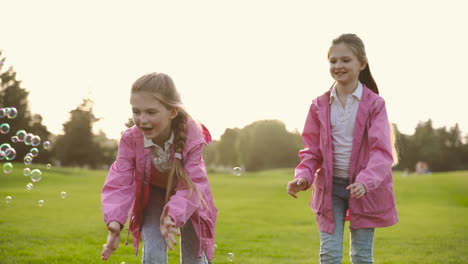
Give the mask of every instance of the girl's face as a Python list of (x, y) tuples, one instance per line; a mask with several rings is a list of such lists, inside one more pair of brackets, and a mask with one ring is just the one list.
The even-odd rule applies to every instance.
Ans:
[(330, 70), (331, 75), (337, 82), (339, 84), (343, 86), (350, 84), (357, 81), (360, 73), (365, 67), (367, 63), (361, 63), (357, 57), (353, 52), (347, 45), (343, 43), (338, 44), (334, 45), (330, 48), (329, 56)]
[(137, 92), (131, 94), (130, 102), (132, 106), (133, 116), (133, 120), (135, 124), (142, 132), (146, 138), (152, 139), (156, 143), (163, 143), (170, 137), (171, 129), (171, 121), (176, 117), (178, 112), (176, 108), (172, 109), (167, 109), (158, 99), (154, 98), (150, 92)]

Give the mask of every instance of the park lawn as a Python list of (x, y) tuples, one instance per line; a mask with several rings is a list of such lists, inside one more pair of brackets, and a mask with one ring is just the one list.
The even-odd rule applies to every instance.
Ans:
[[(43, 179), (35, 185), (33, 190), (27, 191), (25, 187), (30, 178), (22, 176), (23, 164), (14, 164), (14, 171), (10, 174), (0, 173), (0, 264), (27, 263), (59, 263), (76, 264), (104, 263), (99, 259), (102, 246), (106, 240), (107, 233), (102, 218), (100, 206), (100, 192), (107, 171), (69, 168), (53, 168), (49, 170), (40, 165), (32, 166), (43, 170)], [(217, 225), (215, 263), (267, 264), (271, 263), (294, 264), (318, 263), (319, 238), (314, 216), (308, 207), (311, 191), (300, 193), (298, 200), (289, 197), (286, 192), (286, 184), (293, 176), (293, 169), (280, 169), (252, 173), (248, 172), (238, 176), (228, 173), (210, 173), (209, 178), (219, 212)], [(374, 255), (376, 263), (390, 264), (411, 263), (468, 263), (468, 172), (435, 173), (431, 175), (402, 177), (401, 173), (394, 172), (395, 189), (400, 221), (396, 226), (376, 230)], [(107, 263), (141, 263), (141, 248), (138, 256), (133, 255), (133, 247), (123, 245), (126, 234), (123, 230), (121, 245)], [(169, 253), (169, 264), (180, 263), (177, 249)], [(348, 255), (349, 233), (345, 234), (345, 251), (343, 263), (350, 263)], [(6, 204), (4, 198), (8, 195), (12, 196), (12, 203)], [(61, 191), (68, 192), (65, 200), (60, 197)], [(235, 254), (232, 263), (228, 258), (228, 253)], [(37, 202), (44, 199), (44, 207), (39, 207)]]

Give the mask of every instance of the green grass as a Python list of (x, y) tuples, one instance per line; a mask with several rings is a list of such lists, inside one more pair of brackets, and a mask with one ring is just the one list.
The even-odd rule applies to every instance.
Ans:
[[(25, 187), (30, 180), (22, 175), (23, 165), (17, 163), (12, 174), (0, 174), (0, 263), (10, 264), (15, 263), (56, 263), (79, 264), (102, 263), (99, 258), (107, 233), (102, 219), (100, 205), (100, 191), (107, 172), (64, 168), (53, 168), (49, 170), (39, 166), (43, 171), (43, 179), (35, 185), (33, 190), (27, 191)], [(271, 263), (292, 264), (318, 263), (319, 240), (315, 219), (308, 206), (310, 191), (301, 193), (299, 199), (290, 198), (286, 192), (286, 184), (293, 176), (292, 168), (254, 173), (245, 173), (239, 177), (230, 174), (214, 173), (209, 175), (219, 213), (216, 240), (217, 245), (214, 263), (267, 264)], [(452, 172), (448, 173), (435, 173), (429, 176), (413, 176), (404, 179), (400, 173), (395, 173), (395, 187), (400, 223), (392, 227), (376, 229), (374, 251), (376, 263), (445, 263), (468, 263), (468, 172)], [(134, 256), (132, 247), (122, 245), (125, 238), (124, 232), (121, 245), (107, 263), (141, 263), (141, 254)], [(169, 264), (179, 263), (178, 249), (169, 253)], [(349, 263), (348, 250), (349, 233), (345, 235), (344, 263)], [(235, 253), (234, 262), (227, 261), (227, 253)], [(8, 194), (14, 198), (9, 205), (4, 202)], [(67, 191), (66, 199), (60, 199), (60, 191)], [(36, 205), (39, 199), (46, 201), (43, 207)]]

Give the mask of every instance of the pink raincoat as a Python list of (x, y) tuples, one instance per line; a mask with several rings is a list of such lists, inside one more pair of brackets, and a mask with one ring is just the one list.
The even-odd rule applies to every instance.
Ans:
[[(364, 86), (363, 93), (357, 113), (353, 135), (353, 144), (349, 167), (349, 177), (350, 183), (359, 182), (365, 186), (367, 194), (359, 199), (349, 198), (349, 216), (352, 229), (383, 227), (396, 224), (398, 220), (393, 191), (392, 168), (393, 159), (389, 124), (384, 99)], [(315, 212), (318, 225), (320, 230), (332, 234), (335, 226), (332, 205), (333, 154), (331, 134), (330, 115), (330, 91), (313, 100), (308, 114), (302, 136), (305, 147), (298, 153), (301, 161), (295, 170), (295, 178), (305, 178), (308, 184), (306, 188), (314, 187), (310, 207)]]
[[(152, 165), (151, 148), (144, 148), (143, 135), (137, 127), (133, 126), (125, 131), (121, 137), (117, 159), (111, 166), (102, 190), (102, 207), (105, 224), (115, 220), (124, 226), (130, 214), (130, 224), (129, 228), (133, 235), (133, 246), (137, 255), (141, 234), (143, 211), (149, 201), (150, 180)], [(214, 204), (211, 190), (209, 184), (202, 154), (203, 146), (211, 142), (210, 132), (203, 126), (190, 119), (186, 122), (186, 141), (183, 153), (183, 165), (188, 175), (203, 198), (203, 203), (197, 194), (189, 195), (189, 191), (177, 185), (175, 193), (166, 204), (169, 208), (169, 213), (177, 227), (181, 227), (190, 219), (200, 242), (199, 257), (203, 249), (209, 259), (213, 259), (214, 251), (215, 226), (217, 215), (217, 210)]]

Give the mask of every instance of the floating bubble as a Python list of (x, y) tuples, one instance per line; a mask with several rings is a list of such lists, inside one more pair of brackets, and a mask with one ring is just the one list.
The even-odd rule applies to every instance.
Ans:
[(60, 193), (60, 197), (63, 199), (65, 199), (67, 195), (67, 193), (63, 191)]
[(30, 165), (32, 164), (33, 159), (31, 155), (25, 155), (24, 160), (24, 164), (29, 166)]
[(5, 201), (7, 204), (11, 203), (12, 199), (12, 197), (10, 196), (6, 196), (5, 199)]
[(0, 133), (5, 134), (7, 134), (10, 130), (10, 125), (7, 123), (2, 123), (0, 126)]
[(31, 157), (37, 157), (39, 153), (39, 152), (38, 148), (32, 148), (29, 153), (33, 156)]
[(9, 160), (10, 161), (16, 158), (16, 151), (15, 149), (10, 147), (11, 148), (6, 149), (5, 152), (5, 156), (6, 160)]
[(30, 177), (33, 182), (37, 182), (41, 180), (42, 178), (42, 173), (39, 169), (35, 169), (31, 171)]
[(11, 139), (12, 142), (15, 143), (19, 142), (19, 140), (17, 136), (12, 136)]
[(121, 262), (121, 264), (126, 264), (126, 262)]
[(3, 165), (3, 172), (6, 174), (8, 174), (12, 172), (13, 170), (13, 164), (9, 162), (5, 163)]
[(227, 259), (229, 262), (233, 262), (235, 257), (234, 253), (227, 253)]
[(41, 142), (41, 138), (39, 136), (35, 135), (31, 140), (31, 145), (35, 147), (39, 146)]
[(31, 190), (32, 190), (34, 186), (33, 185), (32, 183), (28, 183), (26, 186), (26, 190), (30, 191)]
[(46, 167), (49, 171), (51, 169), (52, 165), (50, 163), (46, 165)]
[(242, 174), (242, 168), (238, 167), (234, 167), (233, 169), (233, 173), (237, 176), (241, 176)]
[(50, 141), (44, 141), (43, 143), (43, 147), (45, 150), (49, 149), (51, 145)]
[(27, 133), (24, 138), (24, 143), (27, 145), (31, 145), (32, 139), (34, 136), (32, 133)]
[(44, 205), (44, 200), (38, 200), (38, 205), (39, 207), (43, 207)]
[(16, 108), (14, 107), (10, 107), (8, 112), (7, 113), (8, 118), (13, 119), (17, 117), (18, 112)]
[(11, 148), (11, 145), (7, 143), (4, 143), (0, 145), (0, 151), (6, 152), (5, 151), (7, 150), (5, 149)]
[(23, 175), (27, 177), (31, 175), (31, 171), (30, 168), (24, 168), (23, 173)]
[(23, 142), (27, 133), (25, 130), (19, 130), (16, 132), (16, 136), (18, 137), (19, 142)]
[(0, 118), (4, 118), (7, 114), (7, 110), (4, 108), (0, 108)]
[(3, 160), (5, 157), (5, 152), (0, 150), (0, 160)]

